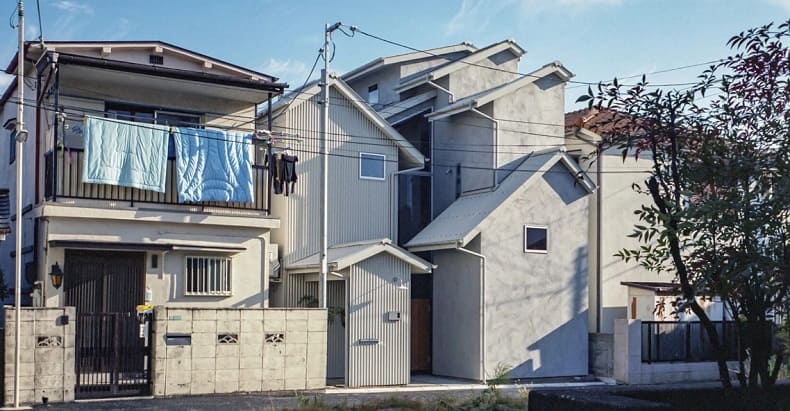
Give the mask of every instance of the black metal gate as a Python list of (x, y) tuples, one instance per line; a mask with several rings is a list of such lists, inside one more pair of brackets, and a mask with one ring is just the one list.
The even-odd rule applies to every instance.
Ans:
[(138, 316), (134, 308), (144, 300), (145, 253), (117, 252), (66, 249), (64, 287), (67, 305), (77, 307), (75, 368), (76, 374), (75, 398), (94, 398), (139, 395), (149, 395), (151, 391), (152, 354), (150, 336), (151, 314)]
[(77, 322), (76, 357), (75, 362), (77, 379), (75, 389), (75, 398), (94, 398), (118, 396), (150, 395), (152, 359), (151, 343), (149, 334), (152, 314), (145, 314), (140, 317), (135, 313), (77, 313)]

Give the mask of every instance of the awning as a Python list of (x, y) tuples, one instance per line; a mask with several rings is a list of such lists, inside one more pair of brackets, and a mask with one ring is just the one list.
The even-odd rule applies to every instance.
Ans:
[[(390, 239), (380, 239), (369, 241), (336, 245), (329, 248), (327, 259), (330, 270), (342, 270), (354, 264), (358, 263), (381, 253), (387, 253), (411, 265), (415, 272), (426, 273), (431, 272), (434, 267), (431, 263), (426, 261), (404, 249), (392, 244)], [(320, 268), (320, 254), (314, 254), (292, 264), (287, 265), (286, 268), (291, 271), (295, 270), (304, 271), (310, 270), (314, 271)]]
[(679, 284), (664, 282), (621, 282), (621, 285), (651, 291), (658, 293), (671, 293), (680, 291), (680, 286)]
[(140, 243), (118, 242), (86, 241), (52, 240), (48, 242), (50, 247), (61, 248), (96, 250), (135, 251), (158, 251), (162, 252), (169, 251), (217, 252), (226, 253), (238, 253), (246, 250), (246, 247), (234, 246), (215, 246), (163, 243)]

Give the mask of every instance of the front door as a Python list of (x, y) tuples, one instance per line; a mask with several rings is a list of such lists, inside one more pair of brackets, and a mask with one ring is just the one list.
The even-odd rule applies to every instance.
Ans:
[(67, 306), (75, 306), (77, 311), (76, 330), (76, 355), (75, 362), (77, 378), (75, 393), (75, 398), (91, 398), (150, 394), (151, 345), (147, 327), (141, 324), (151, 320), (150, 315), (141, 319), (135, 311), (136, 306), (144, 302), (145, 254), (137, 252), (117, 252), (76, 250), (68, 249), (65, 254), (64, 279), (64, 290)]
[(411, 299), (411, 352), (410, 359), (412, 372), (423, 373), (431, 372), (431, 299)]

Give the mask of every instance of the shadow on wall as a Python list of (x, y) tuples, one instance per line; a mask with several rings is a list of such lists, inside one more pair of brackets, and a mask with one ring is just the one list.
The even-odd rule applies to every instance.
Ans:
[[(550, 168), (549, 172), (544, 173), (542, 177), (558, 195), (566, 205), (570, 204), (581, 198), (585, 197), (587, 193), (580, 185), (569, 173), (568, 169), (562, 164), (559, 162)], [(572, 180), (571, 184), (567, 183)]]

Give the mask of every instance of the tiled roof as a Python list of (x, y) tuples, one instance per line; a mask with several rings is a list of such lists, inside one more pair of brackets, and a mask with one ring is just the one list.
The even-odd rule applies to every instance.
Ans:
[(624, 120), (628, 118), (624, 115), (620, 114), (613, 110), (592, 108), (590, 109), (583, 109), (571, 112), (565, 113), (565, 126), (567, 131), (576, 128), (585, 128), (600, 135), (606, 135), (613, 130), (614, 126), (613, 119)]

